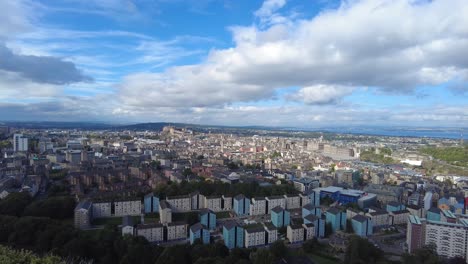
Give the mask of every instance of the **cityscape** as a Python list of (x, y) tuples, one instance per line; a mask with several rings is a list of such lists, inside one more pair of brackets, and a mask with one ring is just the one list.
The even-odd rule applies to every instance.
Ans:
[(0, 207), (0, 263), (69, 264), (353, 264), (468, 264), (468, 35), (468, 1), (462, 0), (131, 0), (0, 0)]

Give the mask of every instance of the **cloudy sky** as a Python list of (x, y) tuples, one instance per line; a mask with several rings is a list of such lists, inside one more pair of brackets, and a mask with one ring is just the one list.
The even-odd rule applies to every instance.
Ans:
[(468, 126), (468, 2), (463, 0), (227, 0), (6, 0), (0, 3), (0, 120), (49, 121), (100, 121), (126, 123), (167, 121), (209, 124), (314, 127), (352, 125)]

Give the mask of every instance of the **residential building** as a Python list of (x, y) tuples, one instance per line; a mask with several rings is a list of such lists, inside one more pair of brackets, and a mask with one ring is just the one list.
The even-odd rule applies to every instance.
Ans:
[(166, 238), (167, 241), (178, 240), (187, 239), (187, 224), (183, 222), (171, 222), (166, 225), (167, 235), (166, 233), (167, 240)]
[(389, 214), (387, 211), (378, 209), (373, 209), (375, 210), (371, 210), (365, 215), (368, 216), (371, 220), (373, 228), (374, 227), (380, 227), (387, 226), (389, 223)]
[(264, 224), (265, 234), (265, 243), (267, 244), (271, 244), (278, 240), (278, 229), (274, 226), (271, 224)]
[(443, 222), (452, 223), (456, 223), (457, 219), (457, 218), (454, 213), (449, 210), (441, 210), (440, 217), (440, 221)]
[(438, 255), (448, 258), (459, 256), (466, 259), (468, 252), (468, 219), (458, 219), (457, 223), (450, 223), (439, 221), (432, 221), (414, 216), (410, 216), (408, 220), (407, 235), (407, 239), (408, 249), (410, 253), (414, 253), (417, 249), (430, 244), (435, 245), (436, 250)]
[(230, 249), (236, 248), (236, 247), (240, 248), (244, 247), (244, 228), (241, 226), (237, 225), (235, 221), (229, 221), (224, 224), (223, 229), (223, 239), (226, 247)]
[(283, 208), (286, 208), (286, 198), (283, 196), (271, 196), (265, 198), (266, 202), (267, 210), (267, 214), (271, 214), (271, 210), (276, 207), (279, 206)]
[(288, 226), (287, 227), (287, 239), (288, 239), (290, 243), (298, 243), (304, 241), (304, 229), (302, 225), (290, 225)]
[(207, 229), (212, 230), (216, 229), (216, 215), (212, 210), (204, 208), (206, 209), (200, 209), (199, 215), (200, 223), (206, 227)]
[(332, 232), (336, 232), (338, 230), (344, 230), (346, 227), (346, 212), (343, 211), (335, 207), (332, 207), (327, 210), (326, 215), (326, 222), (331, 224), (332, 230)]
[(267, 212), (267, 201), (262, 197), (255, 197), (257, 198), (252, 198), (250, 206), (250, 210), (249, 214), (252, 215), (265, 215)]
[(366, 237), (373, 234), (373, 228), (372, 221), (369, 217), (361, 215), (355, 215), (351, 220), (352, 225), (354, 233), (362, 237)]
[(119, 216), (132, 215), (136, 216), (137, 215), (141, 215), (142, 211), (142, 206), (141, 201), (138, 197), (134, 199), (128, 200), (115, 201), (114, 204), (114, 216)]
[(233, 208), (233, 198), (231, 197), (222, 195), (222, 210), (227, 211), (231, 211)]
[(127, 215), (122, 218), (122, 235), (129, 235), (133, 236), (135, 232), (134, 224), (132, 216)]
[(152, 193), (150, 193), (144, 196), (144, 207), (145, 213), (155, 213), (159, 212), (159, 197), (153, 195), (155, 194)]
[(262, 246), (266, 245), (265, 244), (265, 230), (263, 226), (257, 226), (255, 227), (245, 227), (244, 234), (244, 239), (245, 237), (244, 244), (247, 249), (248, 248)]
[(91, 224), (92, 216), (92, 203), (89, 201), (82, 201), (75, 207), (74, 212), (74, 225), (76, 228), (83, 229), (89, 228)]
[(13, 148), (14, 152), (23, 152), (28, 151), (28, 138), (24, 136), (22, 135), (24, 134), (14, 134), (13, 137)]
[(166, 200), (170, 205), (174, 213), (175, 212), (185, 212), (190, 211), (192, 207), (191, 204), (191, 196), (187, 195), (182, 195), (180, 196), (175, 196), (167, 197)]
[(429, 192), (426, 192), (423, 200), (424, 202), (424, 210), (429, 210), (432, 206), (432, 201), (433, 193), (431, 191), (427, 191)]
[(272, 223), (275, 227), (280, 228), (284, 226), (286, 226), (290, 224), (290, 212), (287, 210), (286, 210), (279, 206), (277, 206), (271, 210), (271, 219)]
[(405, 209), (404, 210), (396, 211), (390, 211), (389, 214), (389, 225), (397, 225), (406, 224), (409, 215), (409, 211)]
[(304, 178), (294, 179), (293, 182), (294, 186), (298, 191), (303, 192), (317, 188), (320, 186), (320, 183), (318, 179), (315, 179), (307, 177), (302, 177)]
[(305, 206), (303, 205), (307, 204), (311, 203), (311, 200), (309, 196), (304, 194), (299, 194), (300, 200), (301, 198), (300, 202), (300, 206)]
[(424, 216), (424, 211), (422, 207), (416, 205), (410, 204), (409, 204), (406, 209), (409, 211), (409, 214), (417, 216), (421, 218), (425, 217)]
[(298, 195), (284, 195), (285, 201), (286, 201), (286, 205), (285, 209), (296, 209), (301, 207), (301, 197)]
[(310, 214), (317, 216), (320, 216), (322, 213), (321, 207), (317, 206), (313, 206), (315, 205), (309, 203), (309, 204), (304, 205), (302, 208), (302, 216), (304, 217)]
[(203, 244), (209, 244), (210, 242), (210, 235), (209, 230), (204, 227), (201, 223), (197, 223), (193, 225), (190, 228), (189, 234), (190, 244), (194, 244), (194, 242), (198, 239), (200, 239)]
[(201, 194), (197, 191), (190, 195), (191, 197), (191, 209), (193, 210), (197, 210), (203, 208), (205, 208), (205, 203), (204, 205), (205, 200), (205, 196)]
[(223, 210), (222, 207), (222, 196), (207, 196), (206, 195), (204, 205), (205, 203), (205, 208), (209, 209), (215, 212), (218, 212)]
[(149, 224), (140, 224), (136, 226), (136, 235), (139, 236), (145, 237), (149, 242), (160, 242), (164, 241), (164, 227), (162, 224), (156, 223), (153, 223)]
[(160, 223), (163, 224), (171, 223), (172, 221), (172, 211), (171, 207), (167, 201), (165, 200), (161, 200), (159, 204)]
[(325, 235), (325, 222), (326, 222), (325, 218), (321, 216), (318, 216), (311, 214), (308, 215), (302, 218), (304, 219), (303, 220), (304, 224), (313, 224), (315, 228), (314, 232), (315, 232), (314, 236), (319, 238), (323, 238)]
[(309, 240), (314, 238), (315, 236), (315, 225), (311, 223), (305, 224), (306, 223), (302, 224), (302, 225), (304, 229), (304, 240)]
[(234, 197), (233, 208), (237, 216), (242, 216), (249, 215), (250, 213), (250, 199), (241, 194), (238, 195)]
[(101, 218), (110, 217), (112, 216), (111, 211), (111, 202), (109, 201), (105, 201), (107, 202), (93, 202), (92, 205), (92, 214), (93, 218)]

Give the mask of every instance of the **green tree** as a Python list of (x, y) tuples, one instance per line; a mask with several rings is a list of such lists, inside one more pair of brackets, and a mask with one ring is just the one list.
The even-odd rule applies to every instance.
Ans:
[(273, 262), (273, 258), (269, 251), (266, 249), (258, 249), (256, 253), (255, 254), (253, 263), (256, 264), (270, 264)]
[(276, 240), (270, 247), (270, 253), (275, 260), (281, 259), (287, 256), (288, 254), (288, 249), (285, 245), (283, 240)]
[(423, 247), (415, 251), (414, 254), (405, 254), (402, 259), (403, 259), (403, 264), (435, 264), (440, 263), (440, 261), (436, 251), (436, 246), (432, 244), (428, 245), (426, 245)]
[(6, 215), (10, 215), (19, 216), (23, 213), (24, 209), (31, 203), (32, 199), (30, 195), (28, 193), (24, 192), (19, 192), (21, 193), (12, 193), (2, 200), (0, 200), (0, 214)]
[(352, 236), (348, 244), (345, 254), (344, 263), (356, 264), (365, 263), (377, 263), (384, 259), (384, 255), (383, 251), (377, 248), (371, 243), (366, 239), (356, 236)]
[(314, 237), (313, 239), (305, 241), (302, 245), (302, 248), (304, 252), (309, 253), (313, 253), (317, 251), (319, 249), (320, 245), (317, 239), (317, 238)]

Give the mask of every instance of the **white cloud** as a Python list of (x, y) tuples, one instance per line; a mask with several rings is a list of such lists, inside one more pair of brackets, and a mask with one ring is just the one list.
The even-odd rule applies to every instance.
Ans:
[(335, 103), (339, 101), (343, 97), (352, 93), (356, 89), (352, 87), (336, 86), (320, 85), (315, 85), (302, 88), (293, 94), (289, 95), (289, 99), (302, 102), (306, 104), (326, 104)]
[[(337, 9), (325, 11), (313, 18), (302, 20), (291, 20), (262, 29), (255, 25), (231, 28), (235, 47), (211, 51), (205, 61), (200, 64), (172, 67), (161, 73), (141, 73), (127, 76), (119, 89), (122, 102), (134, 106), (163, 106), (167, 107), (208, 106), (219, 106), (236, 102), (250, 102), (272, 98), (276, 89), (295, 86), (303, 87), (314, 87), (321, 85), (335, 87), (333, 95), (336, 100), (310, 100), (306, 103), (316, 103), (335, 102), (342, 96), (349, 94), (351, 87), (377, 87), (389, 92), (406, 93), (419, 86), (440, 84), (466, 74), (468, 57), (468, 8), (464, 0), (411, 1), (407, 0), (364, 0), (345, 2)], [(259, 14), (269, 14), (283, 5), (281, 1), (260, 9)], [(314, 91), (309, 88), (301, 92)]]

